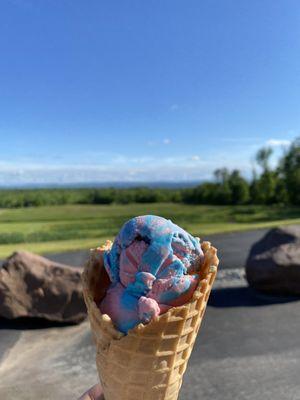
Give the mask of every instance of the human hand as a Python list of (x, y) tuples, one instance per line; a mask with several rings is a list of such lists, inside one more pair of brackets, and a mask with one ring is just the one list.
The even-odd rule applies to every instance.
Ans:
[(82, 395), (78, 400), (104, 400), (104, 398), (102, 388), (100, 384), (99, 383), (95, 385)]

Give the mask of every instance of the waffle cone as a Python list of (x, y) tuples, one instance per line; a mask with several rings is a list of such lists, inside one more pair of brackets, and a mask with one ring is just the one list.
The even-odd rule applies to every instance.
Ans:
[(103, 266), (103, 251), (105, 247), (92, 250), (82, 276), (84, 296), (88, 311), (91, 326), (97, 347), (96, 362), (99, 375), (103, 388), (105, 400), (176, 400), (182, 383), (182, 379), (202, 321), (210, 293), (216, 274), (219, 261), (216, 254), (216, 249), (207, 242), (201, 244), (205, 257), (201, 267), (199, 284), (189, 302), (179, 307), (174, 307), (146, 325), (140, 324), (125, 335), (115, 328), (109, 316), (100, 312), (98, 306), (105, 293), (109, 280)]

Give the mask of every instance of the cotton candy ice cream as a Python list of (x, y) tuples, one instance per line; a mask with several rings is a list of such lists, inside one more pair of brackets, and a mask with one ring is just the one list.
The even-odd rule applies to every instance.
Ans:
[(110, 316), (114, 324), (121, 332), (126, 333), (140, 323), (147, 323), (152, 319), (165, 312), (170, 308), (184, 304), (191, 298), (199, 279), (197, 272), (204, 258), (199, 241), (184, 230), (170, 221), (158, 216), (148, 215), (134, 218), (125, 223), (110, 249), (104, 252), (104, 266), (110, 278), (111, 282), (106, 294), (100, 305), (101, 312)]

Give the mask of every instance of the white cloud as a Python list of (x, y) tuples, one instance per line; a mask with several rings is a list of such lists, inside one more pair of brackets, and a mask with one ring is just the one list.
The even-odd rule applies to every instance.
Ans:
[(291, 142), (290, 140), (282, 139), (269, 139), (266, 143), (266, 145), (274, 147), (283, 146), (288, 146), (292, 143)]
[(163, 138), (163, 144), (167, 145), (171, 143), (171, 140), (169, 138), (165, 138), (164, 140)]
[(179, 155), (175, 155), (164, 157), (154, 155), (150, 157), (144, 156), (136, 157), (117, 154), (108, 161), (102, 158), (102, 162), (80, 163), (76, 164), (72, 162), (57, 164), (48, 160), (40, 163), (28, 160), (10, 161), (0, 161), (0, 185), (9, 186), (29, 184), (70, 184), (112, 182), (171, 181), (182, 181), (211, 179), (214, 170), (225, 165), (231, 169), (238, 168), (244, 173), (251, 170), (250, 165), (245, 159), (233, 159), (221, 153), (217, 158), (203, 157), (191, 154), (185, 156)]

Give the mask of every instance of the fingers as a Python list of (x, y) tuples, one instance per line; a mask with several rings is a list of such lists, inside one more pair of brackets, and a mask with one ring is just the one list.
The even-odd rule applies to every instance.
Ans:
[(104, 400), (103, 393), (102, 389), (100, 384), (99, 383), (95, 385), (82, 395), (78, 400)]

